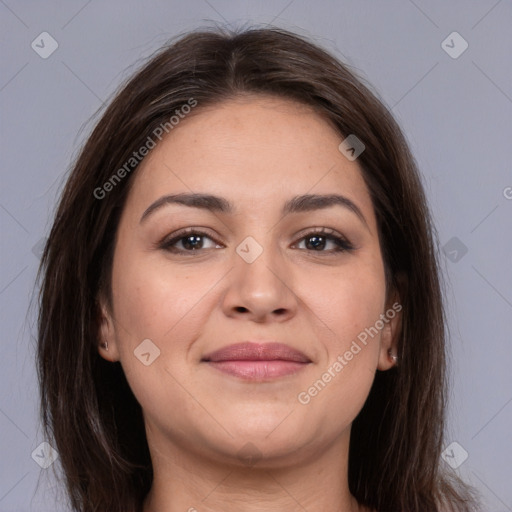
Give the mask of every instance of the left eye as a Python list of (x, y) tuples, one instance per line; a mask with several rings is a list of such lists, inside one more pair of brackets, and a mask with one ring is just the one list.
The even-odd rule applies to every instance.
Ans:
[[(331, 252), (348, 251), (354, 248), (347, 240), (332, 234), (327, 235), (325, 232), (312, 232), (301, 238), (297, 245), (304, 244), (306, 249), (309, 249), (316, 252)], [(329, 250), (325, 250), (330, 243), (332, 248)]]

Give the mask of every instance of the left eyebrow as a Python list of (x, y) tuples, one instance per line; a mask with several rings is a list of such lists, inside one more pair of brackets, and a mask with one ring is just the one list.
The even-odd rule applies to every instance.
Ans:
[(297, 196), (287, 201), (284, 206), (282, 212), (283, 216), (292, 213), (299, 213), (329, 208), (333, 206), (340, 206), (348, 209), (352, 212), (369, 228), (366, 220), (360, 208), (351, 200), (343, 195), (335, 194), (320, 195), (309, 194), (305, 195)]
[[(226, 199), (215, 195), (195, 193), (180, 193), (182, 194), (167, 195), (163, 196), (150, 205), (144, 212), (141, 217), (140, 224), (151, 214), (168, 204), (178, 204), (193, 208), (208, 210), (223, 213), (231, 213), (235, 211), (234, 205)], [(349, 210), (355, 214), (365, 225), (368, 228), (367, 222), (359, 207), (351, 200), (343, 195), (335, 194), (320, 195), (314, 194), (307, 194), (294, 197), (286, 202), (282, 209), (282, 216), (295, 213), (300, 213), (329, 208), (335, 206), (340, 206)]]

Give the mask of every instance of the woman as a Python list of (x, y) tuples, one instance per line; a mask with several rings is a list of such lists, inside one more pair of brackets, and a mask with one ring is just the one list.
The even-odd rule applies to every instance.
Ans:
[(262, 29), (234, 33), (205, 31), (188, 34), (160, 51), (116, 95), (85, 144), (68, 179), (42, 260), (38, 358), (43, 424), (60, 455), (71, 506), (76, 511), (314, 511), (473, 511), (476, 505), (472, 490), (448, 472), (441, 459), (446, 401), (444, 318), (433, 229), (415, 162), (393, 117), (354, 73), (317, 46), (284, 30)]

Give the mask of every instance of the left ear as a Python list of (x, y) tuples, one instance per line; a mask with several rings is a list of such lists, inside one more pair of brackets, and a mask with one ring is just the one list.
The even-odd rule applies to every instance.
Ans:
[(99, 327), (97, 335), (98, 339), (98, 351), (101, 357), (110, 362), (115, 362), (120, 360), (118, 347), (117, 344), (115, 324), (114, 319), (106, 300), (104, 298), (102, 294), (97, 302), (98, 310), (98, 321)]
[(402, 306), (400, 302), (400, 296), (396, 290), (391, 296), (387, 303), (386, 309), (381, 317), (384, 324), (381, 335), (379, 356), (377, 369), (383, 371), (390, 369), (397, 364), (397, 345), (402, 326)]

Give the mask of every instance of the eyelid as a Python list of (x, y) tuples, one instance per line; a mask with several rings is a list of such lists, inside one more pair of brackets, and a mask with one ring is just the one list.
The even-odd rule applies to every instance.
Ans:
[(318, 227), (313, 226), (313, 227), (304, 228), (294, 235), (294, 238), (299, 237), (302, 239), (308, 235), (317, 234), (328, 235), (332, 235), (346, 240), (346, 238), (339, 232), (334, 229), (323, 226), (316, 226)]

